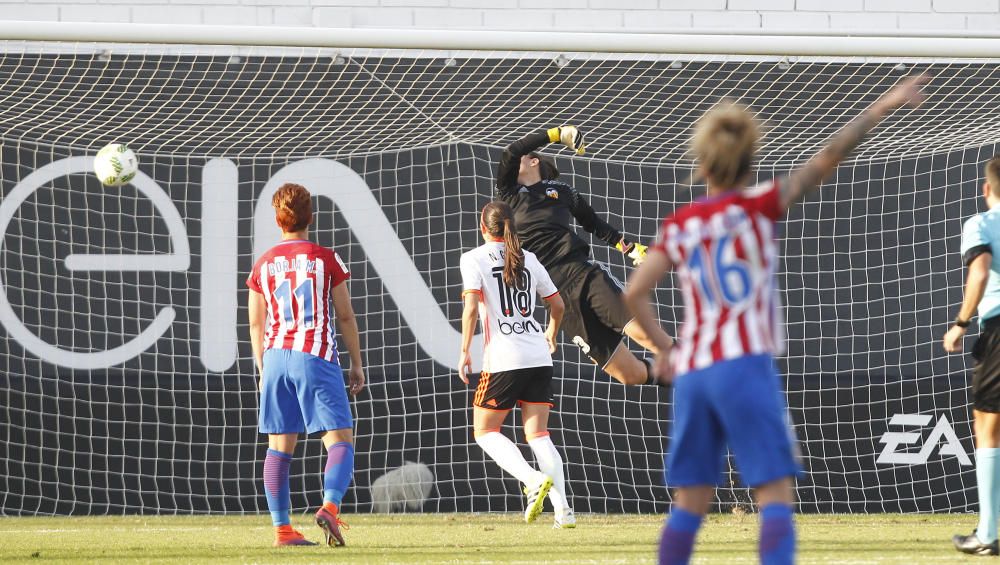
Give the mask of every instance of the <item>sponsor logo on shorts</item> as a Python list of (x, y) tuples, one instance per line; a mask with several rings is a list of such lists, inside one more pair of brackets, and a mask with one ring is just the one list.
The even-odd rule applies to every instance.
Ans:
[(582, 351), (585, 354), (589, 355), (591, 349), (589, 344), (580, 336), (574, 336), (571, 341), (578, 346)]
[[(876, 464), (909, 465), (926, 464), (936, 449), (940, 455), (955, 455), (962, 466), (971, 466), (972, 462), (957, 436), (946, 415), (942, 415), (925, 440), (921, 431), (887, 431), (881, 436), (879, 443), (886, 444), (876, 461)], [(931, 414), (894, 414), (887, 424), (890, 426), (901, 426), (926, 428), (934, 418)], [(898, 451), (901, 446), (918, 445), (923, 438), (922, 446), (919, 452)]]

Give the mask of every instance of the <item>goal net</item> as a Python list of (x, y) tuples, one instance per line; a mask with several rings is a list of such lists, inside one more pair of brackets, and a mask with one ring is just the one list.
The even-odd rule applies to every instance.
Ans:
[[(694, 167), (685, 148), (694, 119), (724, 97), (750, 105), (767, 124), (756, 173), (761, 180), (790, 171), (907, 72), (932, 72), (927, 105), (890, 116), (814, 198), (793, 209), (782, 226), (780, 282), (790, 344), (781, 364), (806, 473), (797, 486), (802, 511), (964, 511), (975, 507), (966, 355), (946, 355), (938, 344), (962, 296), (963, 270), (958, 252), (962, 221), (980, 209), (981, 163), (998, 151), (998, 61), (814, 58), (230, 47), (0, 41), (0, 514), (265, 511), (260, 470), (266, 443), (256, 431), (257, 391), (246, 322), (244, 281), (254, 259), (276, 237), (269, 195), (282, 181), (299, 181), (316, 194), (315, 240), (338, 250), (353, 273), (350, 287), (362, 334), (368, 387), (353, 403), (358, 467), (344, 506), (357, 513), (372, 510), (372, 482), (408, 461), (427, 464), (435, 478), (421, 511), (521, 511), (520, 489), (471, 441), (471, 390), (455, 374), (461, 311), (458, 256), (479, 243), (478, 211), (491, 197), (496, 158), (505, 145), (534, 130), (573, 123), (588, 134), (589, 152), (582, 158), (548, 147), (566, 181), (585, 194), (599, 214), (631, 236), (649, 243), (661, 218), (704, 191), (688, 184)], [(564, 338), (557, 357), (552, 437), (564, 455), (571, 503), (580, 512), (663, 512), (669, 503), (661, 460), (670, 432), (670, 395), (657, 387), (617, 385)], [(139, 155), (141, 173), (131, 185), (103, 188), (88, 170), (99, 146), (127, 142)], [(302, 512), (320, 501), (322, 446), (316, 437), (300, 444), (292, 470), (292, 506)], [(680, 315), (679, 296), (668, 278), (656, 295), (663, 326), (673, 335)], [(631, 271), (619, 254), (594, 241), (593, 256), (624, 281)], [(718, 495), (722, 510), (750, 499), (731, 471)], [(524, 442), (515, 416), (503, 432)]]

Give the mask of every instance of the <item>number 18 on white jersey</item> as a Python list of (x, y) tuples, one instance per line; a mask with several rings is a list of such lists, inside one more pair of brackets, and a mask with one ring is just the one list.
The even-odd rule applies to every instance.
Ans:
[(462, 255), (460, 265), (463, 282), (463, 296), (471, 291), (480, 294), (480, 312), (484, 334), (485, 349), (483, 371), (492, 373), (527, 368), (552, 365), (551, 355), (544, 337), (544, 325), (536, 320), (533, 315), (537, 302), (536, 297), (549, 298), (558, 292), (547, 272), (533, 253), (524, 250), (525, 268), (516, 285), (508, 286), (503, 279), (504, 251), (506, 246), (501, 242), (489, 242)]

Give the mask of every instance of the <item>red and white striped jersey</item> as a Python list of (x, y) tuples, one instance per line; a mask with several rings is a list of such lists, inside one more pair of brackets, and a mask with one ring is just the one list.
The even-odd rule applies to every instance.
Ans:
[(338, 362), (331, 304), (332, 289), (350, 277), (348, 269), (336, 252), (305, 240), (286, 240), (269, 249), (256, 263), (246, 282), (249, 288), (264, 295), (267, 306), (267, 325), (264, 338), (264, 349), (285, 349), (304, 352), (334, 362)]
[(780, 355), (784, 350), (784, 334), (776, 276), (779, 252), (776, 237), (776, 222), (783, 215), (777, 181), (770, 181), (757, 186), (699, 199), (677, 210), (663, 221), (655, 247), (667, 254), (677, 272), (685, 304), (685, 315), (673, 355), (674, 369), (677, 375), (707, 367), (717, 362), (755, 354)]

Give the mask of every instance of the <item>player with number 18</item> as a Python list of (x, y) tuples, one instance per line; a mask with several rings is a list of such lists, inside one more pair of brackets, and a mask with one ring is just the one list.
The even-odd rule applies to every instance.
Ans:
[[(463, 289), (462, 343), (458, 366), (460, 379), (468, 385), (471, 366), (471, 345), (476, 323), (481, 317), (485, 337), (483, 370), (473, 400), (473, 429), (476, 442), (502, 468), (524, 484), (527, 497), (525, 520), (531, 524), (538, 516), (548, 495), (555, 512), (554, 526), (559, 529), (575, 527), (575, 517), (566, 497), (562, 458), (551, 439), (547, 427), (552, 401), (551, 383), (553, 372), (551, 353), (556, 350), (556, 338), (565, 308), (559, 292), (535, 255), (521, 248), (513, 212), (506, 203), (493, 201), (485, 206), (480, 217), (480, 227), (485, 244), (463, 254), (460, 260)], [(520, 406), (526, 439), (538, 462), (539, 471), (527, 463), (517, 446), (500, 431), (504, 421), (514, 406)], [(534, 317), (537, 298), (544, 300), (549, 308), (549, 321), (544, 330)]]

